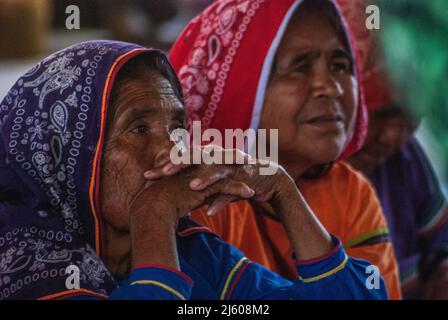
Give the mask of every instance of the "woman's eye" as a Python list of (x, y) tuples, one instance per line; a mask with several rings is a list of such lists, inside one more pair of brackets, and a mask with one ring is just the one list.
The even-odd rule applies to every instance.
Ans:
[(137, 134), (144, 134), (148, 132), (148, 127), (145, 125), (140, 125), (136, 127), (131, 130), (132, 133)]
[(349, 63), (343, 62), (335, 62), (330, 64), (330, 71), (338, 73), (346, 73), (351, 72), (351, 68)]
[(298, 65), (297, 64), (294, 68), (294, 71), (299, 72), (307, 72), (310, 68), (310, 64), (308, 63), (303, 63)]

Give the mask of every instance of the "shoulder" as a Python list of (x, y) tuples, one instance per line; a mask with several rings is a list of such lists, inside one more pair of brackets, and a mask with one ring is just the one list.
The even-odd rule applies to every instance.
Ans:
[(347, 183), (362, 186), (370, 186), (368, 179), (359, 171), (353, 168), (352, 166), (345, 162), (338, 162), (333, 166), (331, 174), (333, 180), (334, 179), (342, 180)]
[[(370, 198), (371, 196), (375, 196), (375, 192), (369, 180), (360, 172), (351, 167), (348, 163), (342, 162), (337, 162), (332, 167), (325, 175), (313, 181), (305, 181), (299, 185), (301, 188), (309, 189), (314, 193), (318, 193), (325, 192), (326, 198), (332, 197), (337, 199), (338, 202), (349, 203), (352, 198)], [(306, 189), (304, 191), (308, 193)]]
[(326, 228), (332, 233), (338, 236), (344, 243), (352, 239), (358, 235), (382, 228), (386, 225), (385, 220), (377, 195), (366, 178), (359, 172), (346, 163), (342, 162), (337, 162), (332, 167), (324, 176), (314, 180), (301, 182), (299, 188), (310, 206), (316, 215)]
[(333, 179), (344, 177), (346, 182), (345, 186), (341, 186), (341, 193), (350, 198), (349, 206), (357, 208), (356, 215), (361, 215), (373, 219), (377, 215), (383, 216), (380, 201), (374, 188), (368, 178), (345, 162), (340, 162), (334, 167), (339, 173)]

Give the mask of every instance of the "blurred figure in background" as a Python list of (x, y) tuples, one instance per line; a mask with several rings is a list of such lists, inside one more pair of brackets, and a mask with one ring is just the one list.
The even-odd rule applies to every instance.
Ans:
[(376, 79), (372, 77), (369, 85), (365, 86), (366, 102), (369, 112), (369, 127), (366, 142), (363, 148), (348, 161), (369, 178), (378, 194), (386, 216), (399, 265), (403, 296), (408, 299), (426, 298), (431, 299), (448, 299), (448, 206), (439, 181), (428, 158), (413, 133), (416, 127), (415, 122), (405, 109), (395, 104), (384, 86), (385, 78), (379, 75)]
[[(355, 45), (360, 61), (366, 104), (369, 111), (369, 125), (367, 138), (364, 147), (348, 160), (354, 167), (364, 173), (372, 182), (378, 194), (387, 218), (396, 254), (400, 267), (400, 275), (404, 298), (448, 298), (448, 267), (446, 261), (448, 249), (448, 212), (445, 198), (439, 181), (428, 158), (414, 134), (418, 123), (408, 110), (397, 102), (403, 100), (394, 94), (397, 90), (389, 80), (379, 39), (387, 34), (389, 26), (382, 25), (381, 30), (368, 30), (365, 25), (366, 17), (365, 10), (368, 4), (379, 4), (378, 1), (354, 0), (338, 0), (352, 32), (356, 39)], [(429, 92), (417, 91), (420, 96), (427, 96)], [(397, 38), (393, 45), (395, 50), (399, 49)]]
[(442, 159), (441, 168), (445, 181), (448, 176), (448, 94), (447, 72), (448, 68), (448, 43), (447, 39), (448, 29), (448, 1), (399, 0), (389, 1), (379, 0), (381, 11), (381, 28), (383, 35), (381, 39), (383, 44), (387, 61), (392, 77), (401, 95), (403, 103), (411, 113), (424, 118), (440, 150), (438, 150)]

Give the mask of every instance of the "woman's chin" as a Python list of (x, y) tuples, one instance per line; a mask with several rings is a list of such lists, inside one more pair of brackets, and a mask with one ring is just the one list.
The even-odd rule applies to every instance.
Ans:
[(344, 149), (340, 145), (330, 144), (326, 145), (320, 145), (317, 147), (310, 150), (309, 149), (308, 157), (313, 163), (314, 161), (314, 165), (322, 165), (331, 163), (337, 161), (343, 150)]
[(300, 141), (295, 142), (294, 145), (284, 146), (279, 149), (279, 158), (289, 162), (297, 162), (297, 164), (301, 164), (306, 167), (312, 167), (331, 163), (338, 160), (343, 151), (344, 147), (343, 139), (324, 139), (308, 140), (300, 139)]
[(296, 141), (294, 149), (296, 154), (300, 154), (314, 163), (314, 165), (318, 165), (327, 164), (336, 161), (343, 152), (347, 137), (344, 132), (338, 132), (338, 134), (303, 134)]

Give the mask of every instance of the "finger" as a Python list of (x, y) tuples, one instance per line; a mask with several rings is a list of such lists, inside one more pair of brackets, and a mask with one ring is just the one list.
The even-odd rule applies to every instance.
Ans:
[(211, 166), (210, 168), (209, 166), (210, 170), (204, 170), (204, 172), (200, 173), (197, 177), (191, 180), (189, 185), (192, 190), (199, 191), (205, 190), (206, 188), (227, 177), (230, 171), (228, 168), (222, 167), (221, 167), (219, 171), (217, 170), (211, 171)]
[(238, 149), (222, 149), (222, 151), (226, 160), (226, 163), (239, 164), (251, 164), (252, 160), (251, 156)]
[(163, 166), (157, 168), (153, 168), (144, 172), (144, 176), (146, 179), (155, 180), (159, 179), (166, 176), (171, 176), (176, 174), (183, 169), (188, 167), (192, 165), (190, 164), (176, 164), (168, 163)]
[[(243, 152), (237, 149), (224, 149), (218, 146), (214, 145), (209, 145), (202, 148), (202, 153), (218, 152), (220, 155), (214, 155), (221, 159), (226, 159), (225, 162), (228, 163), (234, 163), (247, 164), (251, 161), (251, 157)], [(219, 170), (225, 173), (211, 173), (207, 176), (197, 177), (190, 182), (190, 189), (198, 191), (203, 190), (209, 186), (226, 177), (230, 177), (237, 167), (233, 166), (220, 166)]]
[(191, 166), (194, 161), (194, 156), (201, 156), (205, 153), (210, 153), (205, 147), (195, 146), (191, 148), (186, 150), (182, 153), (182, 157), (187, 154), (187, 161), (176, 164), (172, 163), (168, 152), (162, 155), (158, 155), (157, 163), (162, 164), (144, 172), (144, 177), (147, 179), (156, 180), (166, 176), (174, 175), (183, 169)]
[(216, 158), (225, 160), (225, 164), (249, 164), (253, 160), (251, 156), (242, 151), (238, 149), (225, 149), (218, 145), (210, 144), (200, 147), (203, 153), (213, 153)]
[(176, 165), (172, 164), (166, 165), (168, 166), (164, 168), (164, 173), (169, 176), (171, 175), (175, 175), (176, 174), (183, 169), (184, 169), (191, 166), (191, 164), (189, 163), (183, 163)]
[(151, 169), (144, 172), (144, 177), (147, 179), (156, 180), (166, 176), (174, 175), (183, 169), (190, 166), (192, 162), (190, 149), (186, 149), (183, 153), (188, 155), (189, 160), (185, 162), (177, 163), (173, 163), (170, 157), (170, 153), (164, 153), (163, 155), (159, 155), (157, 160), (158, 165)]
[(169, 150), (164, 148), (157, 153), (154, 158), (154, 167), (162, 167), (166, 164), (171, 162), (170, 159), (170, 154)]
[(231, 195), (220, 195), (219, 197), (215, 199), (211, 205), (208, 208), (206, 213), (210, 216), (215, 215), (219, 212), (228, 204), (237, 199), (238, 199), (238, 197)]
[(216, 194), (231, 195), (235, 196), (239, 198), (248, 199), (252, 198), (255, 194), (255, 191), (245, 184), (245, 183), (233, 180), (228, 178), (225, 178), (210, 186), (204, 190), (206, 198)]
[(168, 175), (171, 171), (173, 166), (171, 163), (169, 163), (160, 167), (156, 167), (151, 169), (144, 172), (144, 176), (146, 179), (155, 180), (156, 180)]

